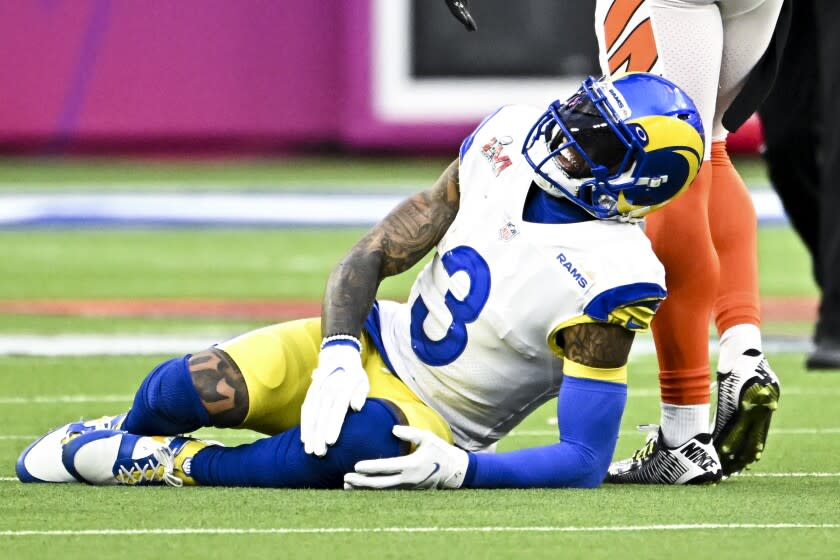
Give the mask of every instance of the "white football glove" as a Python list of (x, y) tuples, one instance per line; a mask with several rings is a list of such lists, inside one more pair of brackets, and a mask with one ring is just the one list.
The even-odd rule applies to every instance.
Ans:
[(360, 489), (451, 489), (460, 488), (466, 475), (469, 462), (468, 453), (448, 443), (429, 431), (408, 426), (396, 425), (392, 430), (394, 435), (417, 446), (416, 450), (409, 455), (392, 458), (362, 461), (355, 464), (355, 472), (345, 474), (344, 479), (345, 490)]
[(362, 409), (370, 389), (368, 377), (362, 365), (360, 351), (349, 345), (332, 345), (321, 349), (319, 356), (319, 364), (312, 374), (312, 380), (301, 409), (301, 438), (306, 453), (324, 457), (327, 451), (327, 446), (335, 444), (349, 407), (358, 412)]

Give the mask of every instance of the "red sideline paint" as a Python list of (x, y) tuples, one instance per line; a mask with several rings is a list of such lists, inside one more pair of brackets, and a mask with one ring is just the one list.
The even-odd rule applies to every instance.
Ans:
[(230, 300), (208, 299), (110, 299), (106, 300), (56, 299), (54, 300), (14, 300), (0, 301), (0, 313), (9, 314), (46, 315), (69, 315), (115, 317), (188, 317), (266, 319), (270, 320), (300, 318), (320, 315), (320, 302), (307, 300)]

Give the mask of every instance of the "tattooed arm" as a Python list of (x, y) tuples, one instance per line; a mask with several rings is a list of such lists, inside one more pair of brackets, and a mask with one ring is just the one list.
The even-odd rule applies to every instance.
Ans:
[(380, 281), (385, 277), (403, 272), (415, 264), (439, 242), (455, 218), (459, 204), (458, 162), (456, 159), (447, 169), (433, 187), (403, 201), (357, 243), (330, 274), (322, 307), (322, 334), (324, 338), (319, 355), (318, 366), (313, 372), (312, 380), (301, 408), (301, 438), (305, 452), (321, 456), (327, 453), (328, 447), (336, 443), (348, 408), (358, 412), (363, 407), (370, 389), (368, 377), (361, 360), (359, 339), (364, 321), (371, 309)]
[(562, 342), (566, 359), (587, 367), (604, 369), (621, 367), (627, 363), (629, 353), (635, 333), (618, 325), (603, 323), (586, 323), (568, 327), (562, 331), (558, 337), (558, 342)]
[(325, 337), (337, 334), (348, 334), (358, 337), (365, 319), (371, 308), (380, 282), (386, 277), (396, 275), (409, 269), (431, 250), (441, 239), (455, 218), (459, 205), (458, 161), (454, 160), (446, 169), (434, 186), (403, 201), (357, 243), (334, 269), (328, 280), (322, 307), (322, 333)]

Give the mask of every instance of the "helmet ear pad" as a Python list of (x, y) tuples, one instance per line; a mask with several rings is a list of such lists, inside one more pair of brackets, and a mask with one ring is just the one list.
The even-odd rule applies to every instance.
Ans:
[[(691, 173), (689, 162), (684, 155), (670, 148), (665, 148), (646, 153), (639, 167), (639, 176), (653, 178), (646, 184), (637, 184), (623, 190), (626, 201), (634, 206), (651, 206), (659, 204), (676, 196), (684, 186), (687, 186), (687, 181)], [(662, 182), (657, 184), (656, 178), (658, 174)]]
[(633, 174), (636, 179), (624, 188), (619, 188), (622, 192), (618, 205), (618, 211), (640, 217), (665, 204), (680, 194), (693, 180), (699, 171), (703, 156), (703, 140), (696, 128), (684, 120), (668, 115), (651, 115), (636, 118), (628, 122), (628, 129), (642, 141), (643, 147), (637, 158), (637, 168)]

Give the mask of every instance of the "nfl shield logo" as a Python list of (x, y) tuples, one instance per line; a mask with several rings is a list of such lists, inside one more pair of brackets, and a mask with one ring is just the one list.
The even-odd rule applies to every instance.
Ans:
[(499, 231), (499, 238), (504, 241), (509, 241), (519, 234), (519, 232), (515, 224), (508, 220), (503, 227)]

